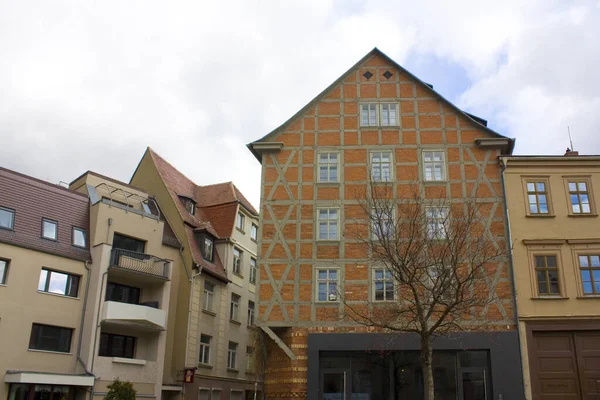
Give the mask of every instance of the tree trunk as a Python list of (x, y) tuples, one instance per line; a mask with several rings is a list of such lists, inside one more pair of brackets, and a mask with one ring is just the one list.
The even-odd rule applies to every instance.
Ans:
[(430, 337), (421, 337), (421, 364), (423, 373), (424, 393), (424, 400), (434, 400), (434, 389), (433, 370), (432, 365), (433, 361), (433, 357), (431, 344)]

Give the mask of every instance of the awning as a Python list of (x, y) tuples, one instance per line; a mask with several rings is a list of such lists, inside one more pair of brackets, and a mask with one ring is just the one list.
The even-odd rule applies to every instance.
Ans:
[(58, 385), (83, 386), (92, 387), (94, 384), (95, 377), (91, 375), (80, 375), (60, 374), (40, 372), (12, 371), (6, 371), (4, 383), (24, 383), (41, 384)]

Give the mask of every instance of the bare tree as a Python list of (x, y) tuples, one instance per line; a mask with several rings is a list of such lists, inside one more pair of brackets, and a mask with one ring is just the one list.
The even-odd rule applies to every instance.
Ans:
[(433, 361), (432, 341), (438, 336), (452, 331), (469, 330), (481, 324), (481, 312), (497, 299), (495, 293), (489, 291), (485, 277), (504, 260), (505, 248), (504, 242), (495, 238), (486, 226), (486, 218), (482, 214), (482, 201), (477, 199), (461, 199), (452, 201), (445, 198), (426, 198), (421, 186), (414, 184), (414, 194), (403, 200), (396, 200), (391, 185), (372, 183), (368, 192), (360, 201), (370, 228), (368, 234), (359, 236), (360, 242), (367, 246), (370, 264), (379, 268), (375, 270), (375, 300), (390, 300), (373, 302), (368, 305), (348, 301), (341, 296), (346, 308), (346, 316), (359, 324), (380, 328), (385, 331), (413, 333), (419, 336), (421, 345), (420, 358), (423, 373), (425, 400), (434, 400)]

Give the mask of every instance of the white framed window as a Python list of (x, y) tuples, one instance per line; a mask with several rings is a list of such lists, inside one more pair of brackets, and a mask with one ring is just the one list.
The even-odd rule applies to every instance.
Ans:
[(593, 211), (590, 206), (590, 198), (588, 184), (588, 180), (569, 180), (568, 183), (569, 196), (571, 205), (571, 212), (574, 214), (589, 214)]
[(238, 344), (230, 341), (228, 347), (227, 368), (232, 369), (236, 369), (237, 365), (237, 352)]
[(242, 231), (244, 231), (245, 221), (245, 216), (242, 212), (238, 212), (236, 220), (236, 228), (237, 228)]
[(14, 219), (15, 211), (11, 209), (0, 207), (0, 228), (6, 229), (9, 230), (13, 230), (14, 224)]
[(537, 181), (530, 181), (526, 182), (527, 195), (528, 205), (529, 214), (534, 215), (545, 214), (549, 214), (550, 210), (549, 207), (549, 203), (548, 186), (546, 181), (540, 179)]
[(210, 360), (211, 346), (212, 337), (208, 335), (201, 334), (200, 342), (199, 363), (208, 365), (210, 364)]
[(370, 152), (371, 170), (371, 177), (372, 181), (377, 182), (387, 182), (391, 181), (392, 177), (392, 155), (391, 151), (380, 151), (376, 152)]
[(252, 240), (257, 241), (258, 227), (256, 224), (252, 223), (250, 235)]
[(254, 326), (255, 312), (255, 304), (253, 301), (249, 301), (248, 304), (248, 326)]
[(318, 153), (318, 167), (319, 173), (318, 178), (318, 182), (339, 182), (339, 154), (336, 152), (327, 152), (325, 153)]
[(426, 210), (427, 234), (427, 239), (445, 239), (447, 236), (447, 223), (449, 210), (448, 207), (427, 207)]
[(203, 254), (204, 258), (212, 262), (213, 260), (213, 252), (214, 242), (212, 238), (207, 236), (206, 235), (204, 239)]
[(42, 221), (42, 237), (46, 239), (55, 240), (57, 240), (57, 235), (58, 223), (55, 221), (43, 218)]
[(204, 284), (204, 305), (203, 303), (204, 310), (211, 311), (212, 313), (213, 307), (213, 300), (214, 296), (215, 286), (214, 284), (208, 281), (205, 281)]
[(234, 247), (233, 252), (233, 273), (240, 275), (242, 274), (242, 256), (243, 252), (240, 250)]
[(361, 126), (377, 126), (377, 103), (365, 103), (360, 105), (361, 119)]
[(371, 210), (371, 230), (373, 240), (378, 240), (385, 237), (389, 238), (394, 233), (395, 225), (394, 226), (395, 213), (391, 210), (384, 208), (376, 208)]
[(5, 285), (7, 280), (7, 276), (9, 267), (9, 260), (4, 259), (0, 259), (0, 285)]
[(257, 259), (251, 258), (250, 261), (250, 267), (249, 282), (252, 284), (256, 284), (257, 269), (256, 260)]
[(320, 208), (317, 210), (318, 216), (318, 224), (319, 228), (318, 239), (321, 240), (339, 240), (339, 209), (335, 208)]
[(446, 181), (446, 174), (445, 157), (443, 151), (423, 151), (422, 154), (423, 172), (423, 176), (425, 181)]
[(374, 301), (393, 301), (395, 298), (395, 289), (394, 280), (391, 272), (386, 268), (373, 268), (373, 285)]
[(317, 300), (320, 302), (337, 302), (339, 294), (338, 292), (339, 280), (339, 273), (338, 269), (332, 268), (319, 268), (316, 270), (317, 280)]
[(230, 313), (230, 320), (235, 321), (239, 321), (239, 313), (240, 301), (241, 297), (238, 295), (233, 293), (231, 294)]
[(398, 117), (397, 119), (398, 114), (397, 110), (398, 104), (396, 103), (381, 103), (380, 106), (381, 126), (398, 126)]
[(254, 348), (250, 346), (247, 346), (246, 353), (246, 359), (247, 361), (246, 366), (246, 370), (252, 372), (254, 369)]
[(429, 282), (431, 291), (430, 296), (436, 295), (438, 297), (438, 301), (450, 301), (453, 297), (453, 293), (455, 278), (453, 273), (451, 267), (442, 265), (433, 265), (428, 268)]

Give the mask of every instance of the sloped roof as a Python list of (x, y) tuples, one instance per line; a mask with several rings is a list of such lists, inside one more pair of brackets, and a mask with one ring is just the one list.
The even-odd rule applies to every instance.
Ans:
[(515, 138), (509, 138), (487, 127), (487, 122), (483, 119), (467, 113), (459, 108), (433, 89), (432, 85), (426, 83), (404, 68), (376, 47), (368, 53), (330, 85), (289, 119), (269, 133), (256, 141), (246, 144), (249, 149), (260, 162), (261, 157), (252, 146), (257, 143), (269, 142), (284, 130), (329, 93), (334, 88), (340, 84), (354, 71), (373, 56), (377, 55), (383, 58), (390, 63), (390, 65), (396, 68), (424, 87), (459, 114), (472, 121), (478, 128), (496, 138), (507, 139), (510, 141), (509, 154), (514, 150)]

